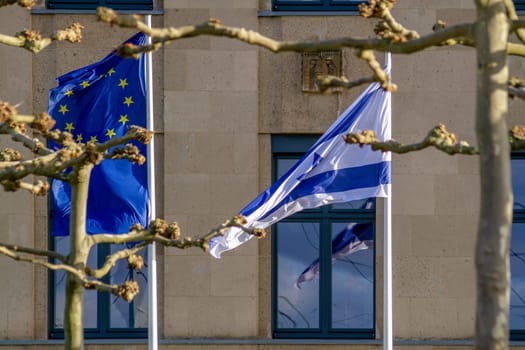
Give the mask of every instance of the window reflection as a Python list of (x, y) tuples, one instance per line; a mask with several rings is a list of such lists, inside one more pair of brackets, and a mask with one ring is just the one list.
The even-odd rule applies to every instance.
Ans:
[(525, 223), (514, 223), (512, 226), (512, 232), (510, 258), (511, 266), (511, 281), (510, 310), (510, 329), (525, 329)]
[(339, 223), (332, 223), (332, 328), (372, 328), (374, 317), (373, 299), (374, 291), (374, 225), (370, 223), (353, 223), (349, 224)]
[[(138, 282), (140, 293), (134, 299), (132, 303), (127, 302), (121, 298), (112, 295), (108, 295), (111, 299), (110, 314), (110, 328), (117, 328), (147, 327), (148, 323), (147, 306), (147, 294), (148, 290), (147, 285), (146, 270), (146, 266), (140, 271), (133, 271), (128, 269), (126, 260), (119, 260), (115, 267), (111, 271), (110, 279), (112, 284), (121, 284), (128, 280), (132, 279)], [(112, 253), (125, 248), (121, 245), (111, 245), (111, 251)], [(148, 261), (143, 249), (139, 255), (142, 255), (145, 262)]]
[(523, 181), (523, 177), (525, 173), (525, 159), (521, 159), (517, 158), (511, 160), (512, 175), (512, 185), (514, 196), (514, 209), (519, 210), (525, 210), (525, 181)]
[[(140, 292), (135, 298), (132, 303), (128, 303), (121, 298), (105, 293), (98, 294), (96, 290), (84, 290), (84, 328), (97, 329), (103, 334), (111, 328), (126, 329), (147, 327), (147, 265), (139, 272), (129, 270), (127, 266), (127, 260), (118, 260), (116, 265), (111, 271), (109, 278), (109, 284), (121, 284), (127, 280), (132, 279), (139, 283)], [(54, 276), (54, 318), (53, 327), (61, 330), (64, 326), (63, 316), (65, 304), (65, 293), (66, 273), (62, 271), (55, 271)], [(88, 266), (100, 267), (107, 255), (126, 247), (122, 245), (100, 245), (92, 248), (88, 260)], [(55, 237), (55, 250), (62, 254), (67, 255), (69, 250), (70, 237)], [(138, 253), (147, 261), (145, 250)]]
[[(63, 328), (64, 326), (65, 290), (66, 280), (67, 276), (64, 271), (55, 271), (54, 274), (55, 289), (54, 326), (56, 328)], [(84, 290), (84, 328), (97, 328), (97, 293), (93, 290)], [(70, 241), (70, 237), (55, 237), (55, 251), (66, 256), (69, 251)], [(96, 266), (97, 252), (97, 247), (94, 247), (91, 251), (87, 261), (90, 266)]]
[(312, 283), (300, 283), (298, 280), (308, 266), (319, 257), (319, 223), (300, 223), (284, 222), (276, 224), (279, 233), (277, 237), (279, 269), (278, 270), (278, 279), (277, 322), (279, 328), (319, 328), (318, 306), (319, 302), (319, 285), (315, 275), (312, 279)]

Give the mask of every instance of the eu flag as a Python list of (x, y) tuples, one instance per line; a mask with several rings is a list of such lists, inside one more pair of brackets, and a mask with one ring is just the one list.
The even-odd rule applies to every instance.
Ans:
[[(91, 142), (99, 143), (104, 142), (116, 136), (122, 136), (131, 125), (146, 126), (146, 100), (145, 63), (143, 54), (138, 60), (121, 58), (114, 51), (101, 61), (66, 74), (58, 78), (58, 86), (50, 91), (49, 107), (48, 112), (57, 121), (56, 128), (72, 133), (76, 141), (84, 143)], [(98, 233), (123, 233), (128, 231), (131, 225), (138, 223), (146, 227), (148, 218), (147, 166), (132, 164), (126, 160), (104, 160), (92, 170), (88, 198), (86, 231), (91, 234)], [(69, 184), (55, 179), (52, 184), (52, 234), (58, 236), (69, 235), (69, 219), (71, 207), (71, 190)], [(146, 36), (141, 32), (126, 41), (137, 45), (146, 43)], [(146, 154), (145, 146), (137, 144), (142, 154)]]

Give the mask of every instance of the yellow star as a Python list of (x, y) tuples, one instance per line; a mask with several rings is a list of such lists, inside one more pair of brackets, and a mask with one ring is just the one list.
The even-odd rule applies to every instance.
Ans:
[(89, 81), (84, 81), (80, 84), (83, 88), (87, 88), (89, 85), (90, 87), (90, 85)]
[(89, 142), (93, 143), (97, 143), (98, 141), (96, 136), (91, 136)]
[(120, 115), (120, 116), (119, 123), (120, 121), (123, 125), (127, 124), (125, 123), (129, 121), (129, 120), (127, 116), (128, 115)]
[(73, 91), (71, 90), (67, 90), (64, 94), (69, 97), (69, 96), (73, 95)]
[(125, 97), (125, 102), (124, 100), (123, 104), (126, 104), (129, 108), (131, 104), (135, 102), (132, 100), (132, 96), (128, 97)]
[(114, 68), (112, 66), (112, 68), (108, 70), (107, 75), (110, 76), (116, 72)]
[(82, 142), (83, 138), (82, 134), (78, 134), (76, 137), (77, 142)]
[(123, 88), (123, 89), (128, 85), (127, 80), (128, 79), (120, 79), (120, 83), (117, 85), (119, 86)]
[(106, 133), (106, 137), (107, 136), (111, 139), (116, 134), (114, 129), (108, 129)]
[(71, 132), (74, 128), (74, 127), (73, 123), (66, 123), (65, 130), (68, 130), (66, 131)]
[(67, 105), (60, 105), (59, 112), (63, 114), (64, 116), (66, 112), (70, 112), (69, 111), (67, 107)]

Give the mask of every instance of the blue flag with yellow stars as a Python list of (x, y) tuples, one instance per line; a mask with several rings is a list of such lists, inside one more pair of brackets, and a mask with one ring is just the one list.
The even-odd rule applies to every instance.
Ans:
[[(75, 140), (84, 143), (91, 142), (102, 143), (116, 136), (123, 136), (130, 125), (146, 126), (146, 91), (144, 54), (138, 60), (130, 58), (126, 59), (119, 56), (114, 51), (102, 60), (96, 63), (69, 73), (57, 78), (58, 86), (50, 91), (49, 107), (48, 112), (57, 121), (56, 128), (72, 133)], [(104, 160), (92, 170), (88, 198), (86, 231), (91, 234), (98, 233), (126, 233), (133, 224), (138, 223), (147, 227), (148, 208), (147, 166), (131, 164), (128, 160)], [(71, 190), (69, 184), (58, 180), (52, 180), (52, 235), (57, 236), (69, 235), (69, 219), (71, 207)], [(141, 32), (126, 41), (137, 45), (146, 43), (146, 36)], [(145, 145), (137, 144), (142, 154), (146, 154)]]

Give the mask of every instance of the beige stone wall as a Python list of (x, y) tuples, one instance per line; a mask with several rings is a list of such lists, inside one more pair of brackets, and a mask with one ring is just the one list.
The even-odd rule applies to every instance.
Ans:
[[(165, 71), (164, 75), (165, 167), (165, 211), (167, 219), (178, 221), (186, 233), (195, 235), (202, 234), (237, 213), (257, 192), (257, 87), (257, 49), (239, 42), (215, 37), (200, 37), (173, 43), (164, 49)], [(174, 250), (166, 250), (164, 283), (165, 299), (164, 336), (169, 338), (182, 337), (252, 337), (257, 335), (257, 247), (254, 241), (216, 261), (200, 251), (181, 252)], [(247, 0), (237, 1), (216, 0), (212, 1), (166, 1), (164, 18), (166, 25), (175, 26), (200, 23), (216, 17), (226, 24), (257, 30), (256, 2)]]
[[(33, 314), (33, 272), (31, 265), (23, 263), (19, 263), (2, 256), (0, 256), (0, 289), (0, 339), (11, 338), (28, 338), (32, 336)], [(21, 49), (0, 45), (0, 100), (7, 101), (13, 105), (20, 104), (19, 112), (27, 114), (32, 113), (31, 84), (31, 54)], [(31, 195), (22, 191), (5, 193), (2, 188), (0, 192), (0, 217), (2, 236), (1, 241), (23, 245), (33, 245), (33, 200)], [(2, 23), (2, 31), (9, 33), (14, 33), (28, 27), (30, 22), (30, 16), (27, 11), (14, 7), (9, 9), (0, 9), (0, 23)], [(13, 147), (17, 145), (8, 138), (3, 135), (0, 139), (1, 147)]]
[[(270, 134), (305, 133), (322, 133), (359, 94), (362, 88), (333, 95), (306, 94), (301, 91), (301, 55), (292, 53), (275, 54), (224, 38), (198, 37), (173, 43), (154, 55), (156, 129), (161, 132), (156, 139), (157, 153), (158, 215), (178, 221), (187, 235), (199, 235), (233, 215), (270, 182)], [(393, 157), (394, 334), (397, 339), (472, 339), (474, 327), (474, 276), (473, 255), (479, 203), (479, 184), (476, 157), (443, 155), (432, 149), (418, 153)], [(197, 250), (161, 249), (159, 292), (161, 336), (165, 338), (271, 338), (271, 300), (270, 271), (271, 245), (269, 238), (258, 242), (253, 241), (216, 260)], [(393, 137), (404, 142), (413, 142), (422, 138), (430, 128), (441, 122), (460, 137), (474, 144), (475, 52), (465, 48), (441, 48), (410, 56), (393, 56), (393, 77), (400, 89), (393, 96)], [(53, 45), (38, 56), (0, 46), (0, 86), (4, 94), (1, 99), (22, 103), (20, 109), (25, 112), (38, 112), (47, 109), (47, 93), (59, 75), (97, 61), (133, 32), (98, 24), (92, 15), (30, 15), (22, 10), (0, 11), (0, 22), (4, 31), (13, 32), (31, 25), (46, 34), (77, 20), (85, 26), (83, 43)], [(308, 16), (258, 17), (256, 11), (269, 9), (270, 0), (165, 0), (163, 16), (154, 17), (154, 24), (172, 26), (200, 23), (210, 18), (219, 18), (225, 24), (259, 30), (264, 34), (280, 40), (320, 40), (346, 35), (363, 36), (371, 35), (374, 23), (354, 16)], [(46, 272), (0, 258), (0, 279), (10, 282), (0, 285), (0, 339), (45, 339), (47, 335), (47, 295)], [(0, 191), (0, 216), (7, 241), (46, 247), (46, 200), (32, 198), (25, 193), (13, 194)], [(451, 24), (474, 18), (472, 0), (400, 0), (393, 14), (408, 27), (427, 34), (439, 18)], [(287, 344), (163, 344), (162, 349), (302, 349), (319, 347)], [(377, 335), (382, 336), (382, 233), (379, 229), (377, 252)], [(367, 67), (357, 60), (351, 51), (344, 50), (345, 75), (352, 79), (368, 74)], [(396, 349), (464, 349), (468, 346), (451, 345), (413, 344), (396, 346)], [(90, 345), (87, 349), (146, 349), (143, 345)], [(512, 101), (510, 123), (520, 121), (520, 101)], [(29, 349), (54, 349), (60, 346), (27, 343), (19, 346)], [(510, 58), (512, 72), (523, 74), (525, 66)], [(380, 344), (359, 346), (364, 349), (380, 349)], [(326, 348), (341, 349), (349, 346), (336, 344)], [(0, 340), (0, 348), (18, 348), (12, 344), (3, 345)]]

